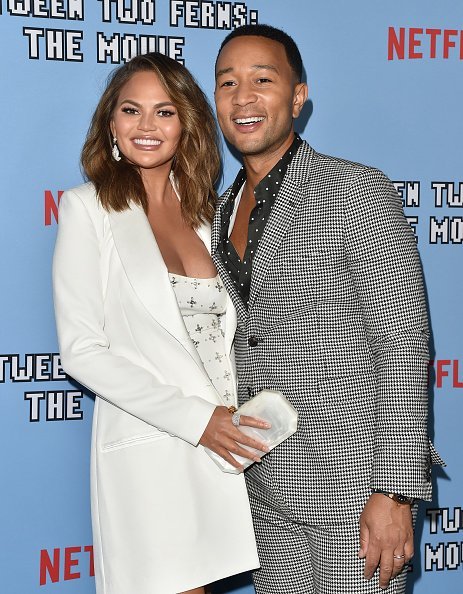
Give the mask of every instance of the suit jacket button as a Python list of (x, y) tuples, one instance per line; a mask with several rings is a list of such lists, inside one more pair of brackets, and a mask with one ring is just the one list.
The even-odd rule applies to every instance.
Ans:
[(250, 336), (248, 340), (248, 345), (251, 347), (256, 347), (258, 344), (258, 340), (256, 336)]

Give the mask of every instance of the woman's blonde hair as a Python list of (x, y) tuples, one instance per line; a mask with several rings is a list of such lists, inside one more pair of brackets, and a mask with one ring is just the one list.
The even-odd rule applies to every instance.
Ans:
[(121, 89), (135, 73), (143, 71), (154, 72), (177, 109), (182, 129), (182, 133), (172, 167), (181, 201), (182, 217), (194, 229), (202, 222), (212, 220), (217, 196), (214, 186), (220, 172), (220, 159), (217, 130), (214, 115), (206, 97), (189, 71), (175, 60), (157, 52), (138, 56), (114, 71), (109, 77), (106, 88), (95, 110), (82, 151), (81, 162), (85, 177), (93, 183), (102, 206), (107, 210), (121, 211), (129, 207), (130, 202), (139, 203), (147, 213), (148, 201), (139, 168), (123, 157), (118, 163), (111, 157), (112, 139), (110, 125)]

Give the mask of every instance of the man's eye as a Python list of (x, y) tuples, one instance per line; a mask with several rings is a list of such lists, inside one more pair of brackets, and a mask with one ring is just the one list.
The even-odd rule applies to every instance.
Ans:
[(257, 82), (260, 83), (268, 83), (272, 82), (271, 79), (267, 78), (261, 78), (257, 79)]
[(235, 83), (232, 81), (226, 81), (224, 82), (219, 86), (223, 87), (227, 87), (234, 86)]

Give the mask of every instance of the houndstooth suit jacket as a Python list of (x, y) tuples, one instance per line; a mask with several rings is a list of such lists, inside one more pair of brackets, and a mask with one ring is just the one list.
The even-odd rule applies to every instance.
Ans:
[(235, 344), (240, 405), (263, 388), (280, 390), (299, 412), (298, 432), (246, 472), (250, 495), (302, 523), (317, 524), (341, 523), (356, 520), (373, 487), (422, 499), (431, 499), (429, 446), (427, 436), (428, 325), (420, 262), (413, 233), (405, 218), (400, 200), (391, 182), (379, 170), (317, 153), (304, 141), (289, 166), (254, 259), (248, 311), (244, 305), (217, 251), (222, 209), (229, 197), (230, 188), (223, 195), (213, 224), (212, 251), (216, 265), (237, 309), (238, 321)]

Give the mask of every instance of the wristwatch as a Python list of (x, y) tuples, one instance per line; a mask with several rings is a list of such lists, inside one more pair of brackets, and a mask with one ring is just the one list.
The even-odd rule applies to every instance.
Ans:
[(414, 504), (415, 500), (414, 498), (409, 497), (399, 494), (389, 492), (377, 489), (373, 489), (373, 493), (379, 493), (384, 495), (388, 497), (394, 501), (395, 502), (401, 505), (405, 504), (412, 505)]

